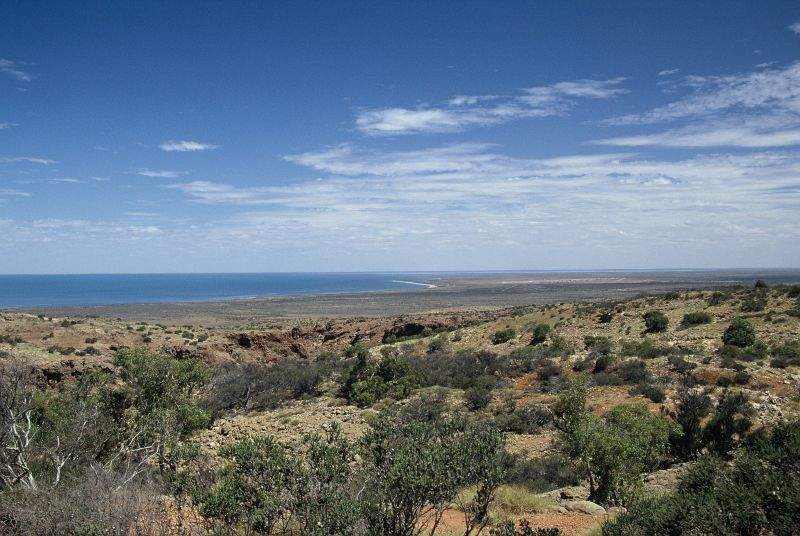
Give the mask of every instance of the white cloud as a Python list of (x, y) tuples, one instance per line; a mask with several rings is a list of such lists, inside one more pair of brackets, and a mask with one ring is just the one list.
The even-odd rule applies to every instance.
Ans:
[(29, 197), (30, 193), (22, 191), (11, 189), (4, 188), (0, 188), (0, 196), (21, 197)]
[(784, 240), (800, 238), (800, 156), (790, 153), (761, 152), (744, 155), (719, 154), (675, 160), (651, 160), (632, 153), (583, 154), (543, 159), (523, 159), (501, 154), (492, 145), (462, 144), (413, 151), (378, 152), (347, 145), (288, 158), (325, 175), (317, 179), (277, 186), (239, 186), (228, 183), (197, 181), (170, 186), (194, 202), (258, 207), (258, 211), (241, 214), (226, 221), (214, 222), (209, 241), (247, 241), (255, 247), (275, 248), (300, 243), (317, 248), (334, 241), (344, 247), (370, 251), (401, 250), (409, 254), (437, 247), (448, 249), (497, 251), (498, 244), (514, 237), (526, 253), (578, 248), (590, 242), (608, 247), (647, 248), (658, 242), (663, 247), (700, 247), (711, 242), (717, 247), (741, 247), (748, 242), (731, 225), (771, 229)]
[(685, 118), (708, 116), (717, 113), (741, 109), (748, 110), (772, 110), (795, 114), (800, 113), (800, 62), (796, 62), (784, 68), (758, 70), (753, 72), (724, 76), (690, 76), (685, 79), (686, 85), (693, 91), (686, 97), (643, 113), (624, 115), (605, 121), (609, 124), (624, 125), (657, 123)]
[(593, 143), (613, 146), (724, 147), (758, 148), (795, 146), (800, 144), (800, 61), (781, 68), (762, 67), (751, 72), (724, 76), (690, 76), (683, 79), (682, 86), (688, 92), (684, 96), (667, 104), (642, 113), (619, 116), (603, 122), (610, 125), (638, 125), (677, 122), (681, 125), (662, 132), (617, 136), (598, 140)]
[(674, 69), (663, 70), (658, 72), (658, 76), (668, 76), (676, 73), (680, 70), (676, 68)]
[(31, 75), (28, 72), (24, 71), (22, 66), (17, 62), (10, 60), (0, 58), (0, 72), (4, 73), (17, 80), (27, 82), (32, 79)]
[(742, 116), (720, 121), (705, 121), (698, 125), (691, 125), (657, 133), (609, 138), (595, 141), (594, 144), (632, 147), (643, 146), (688, 147), (732, 147), (753, 148), (782, 147), (800, 145), (800, 122), (788, 116), (773, 115), (775, 116)]
[(183, 171), (165, 170), (153, 170), (145, 168), (132, 172), (135, 174), (141, 176), (155, 178), (177, 178), (187, 174), (188, 173)]
[(177, 141), (168, 141), (159, 145), (160, 149), (167, 152), (194, 152), (214, 149), (218, 147), (217, 145), (208, 144), (195, 141), (183, 140)]
[(0, 157), (0, 163), (32, 163), (44, 165), (50, 165), (58, 163), (54, 160), (39, 157), (21, 156), (16, 157)]
[(798, 34), (800, 34), (800, 21), (798, 21), (789, 26), (789, 29), (794, 32)]
[(49, 182), (56, 183), (81, 183), (82, 181), (72, 178), (53, 178), (55, 179), (50, 179)]
[(12, 128), (18, 126), (18, 124), (9, 122), (0, 122), (0, 130), (3, 130)]
[(486, 95), (481, 96), (459, 95), (452, 98), (441, 107), (422, 106), (415, 108), (395, 107), (363, 110), (356, 115), (356, 127), (363, 133), (374, 135), (389, 135), (419, 133), (442, 133), (459, 131), (471, 126), (486, 126), (526, 118), (544, 117), (563, 114), (575, 105), (575, 99), (606, 99), (628, 92), (619, 86), (625, 79), (615, 78), (607, 80), (582, 80), (562, 82), (551, 85), (527, 88), (520, 94), (513, 96)]

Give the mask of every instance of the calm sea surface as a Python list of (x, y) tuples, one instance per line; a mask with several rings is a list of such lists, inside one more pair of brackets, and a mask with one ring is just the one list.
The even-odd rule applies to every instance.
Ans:
[(286, 295), (360, 292), (414, 288), (413, 284), (399, 281), (425, 281), (425, 275), (409, 273), (249, 273), (238, 274), (226, 273), (222, 274), (113, 274), (91, 275), (0, 275), (0, 308), (47, 306), (202, 301)]

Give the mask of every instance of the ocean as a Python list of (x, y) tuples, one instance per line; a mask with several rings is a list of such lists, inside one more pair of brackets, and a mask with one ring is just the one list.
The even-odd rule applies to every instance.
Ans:
[(95, 305), (205, 301), (291, 295), (343, 293), (378, 291), (415, 288), (432, 274), (407, 273), (238, 273), (196, 274), (107, 274), (85, 275), (0, 275), (0, 308), (21, 308), (41, 306)]

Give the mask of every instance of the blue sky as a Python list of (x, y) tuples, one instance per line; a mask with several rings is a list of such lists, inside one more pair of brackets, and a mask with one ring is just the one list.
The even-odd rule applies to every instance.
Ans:
[(0, 199), (0, 273), (438, 270), (800, 266), (800, 4), (793, 2), (313, 2), (61, 3), (8, 1), (0, 7)]

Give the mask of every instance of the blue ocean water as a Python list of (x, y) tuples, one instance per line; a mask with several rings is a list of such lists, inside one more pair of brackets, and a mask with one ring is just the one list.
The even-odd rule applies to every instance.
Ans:
[(0, 275), (0, 308), (19, 308), (40, 306), (91, 305), (137, 303), (204, 301), (288, 295), (360, 292), (414, 288), (408, 281), (425, 282), (425, 274), (396, 273), (223, 273), (219, 274), (109, 274), (87, 275)]

